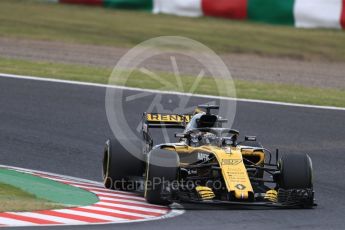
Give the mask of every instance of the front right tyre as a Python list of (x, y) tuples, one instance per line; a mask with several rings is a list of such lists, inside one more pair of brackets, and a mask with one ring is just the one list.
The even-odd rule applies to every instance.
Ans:
[(277, 183), (279, 188), (278, 193), (278, 202), (289, 205), (296, 205), (308, 208), (313, 206), (314, 201), (313, 182), (313, 171), (311, 158), (306, 154), (284, 154), (278, 163), (278, 168), (280, 172), (279, 177)]
[(313, 185), (312, 164), (311, 158), (306, 154), (284, 154), (278, 163), (278, 167), (280, 171), (280, 176), (279, 187), (285, 189), (308, 189), (306, 188), (312, 189)]

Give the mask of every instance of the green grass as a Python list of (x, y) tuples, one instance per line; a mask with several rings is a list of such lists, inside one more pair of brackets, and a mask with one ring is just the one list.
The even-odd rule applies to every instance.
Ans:
[[(328, 89), (314, 88), (299, 86), (284, 84), (264, 83), (248, 81), (235, 81), (235, 84), (238, 98), (259, 99), (285, 102), (345, 107), (345, 90)], [(17, 60), (7, 59), (0, 58), (0, 72), (17, 74), (30, 75), (42, 77), (55, 78), (67, 80), (84, 81), (99, 83), (108, 83), (108, 79), (112, 71), (111, 69), (65, 64), (60, 64), (44, 62), (37, 62)], [(155, 89), (162, 89), (162, 84), (137, 70), (132, 72), (126, 83), (123, 78), (117, 79), (113, 83), (119, 85), (124, 85), (132, 87)], [(215, 87), (216, 82), (212, 78), (204, 77), (201, 81), (195, 93), (211, 95), (226, 95), (227, 92), (219, 90)], [(165, 90), (182, 91), (189, 91), (196, 77), (188, 76), (182, 76), (182, 81), (185, 89), (178, 89), (177, 87), (165, 88)], [(161, 79), (172, 83), (176, 85), (174, 75), (167, 73), (158, 73)]]
[(249, 53), (273, 56), (284, 56), (303, 59), (316, 59), (336, 61), (345, 61), (345, 32), (338, 30), (306, 30), (283, 26), (275, 26), (204, 17), (200, 18), (190, 18), (165, 15), (154, 15), (147, 12), (128, 11), (81, 6), (46, 3), (39, 0), (0, 0), (0, 36), (69, 42), (124, 47), (132, 47), (140, 42), (153, 37), (165, 35), (174, 35), (185, 36), (199, 41), (220, 53), (234, 52), (239, 53)]
[(27, 211), (42, 210), (62, 208), (62, 206), (50, 202), (42, 199), (39, 199), (33, 195), (25, 192), (17, 188), (10, 185), (0, 183), (0, 212), (15, 211)]

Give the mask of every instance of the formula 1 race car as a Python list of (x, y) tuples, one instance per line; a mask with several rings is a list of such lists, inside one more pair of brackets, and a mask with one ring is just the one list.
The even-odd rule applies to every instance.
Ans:
[[(306, 154), (285, 154), (280, 158), (278, 150), (273, 154), (259, 143), (254, 136), (246, 136), (243, 141), (239, 141), (239, 131), (222, 127), (226, 120), (211, 112), (219, 109), (219, 106), (211, 105), (199, 105), (194, 113), (185, 115), (171, 114), (143, 113), (142, 129), (144, 145), (141, 159), (135, 157), (120, 146), (117, 140), (108, 140), (105, 147), (103, 162), (103, 176), (105, 188), (116, 189), (138, 192), (144, 195), (147, 201), (152, 204), (167, 205), (174, 202), (185, 203), (192, 203), (238, 205), (304, 208), (310, 208), (314, 206), (313, 175), (311, 158)], [(153, 128), (182, 128), (183, 132), (174, 134), (179, 142), (154, 145), (151, 133)]]

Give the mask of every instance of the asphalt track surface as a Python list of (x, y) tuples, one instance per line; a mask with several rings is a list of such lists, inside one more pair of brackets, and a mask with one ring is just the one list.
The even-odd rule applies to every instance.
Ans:
[[(314, 169), (314, 183), (318, 207), (312, 210), (252, 210), (242, 209), (188, 210), (184, 215), (174, 218), (142, 223), (89, 226), (79, 226), (61, 227), (66, 229), (198, 229), (342, 229), (345, 224), (345, 201), (344, 197), (345, 185), (345, 111), (339, 111), (244, 102), (238, 102), (237, 107), (237, 113), (233, 128), (239, 129), (242, 134), (257, 135), (259, 139), (266, 147), (271, 148), (279, 147), (283, 153), (296, 152), (308, 152), (312, 158)], [(101, 165), (102, 151), (105, 139), (112, 135), (106, 118), (104, 102), (106, 89), (99, 87), (72, 85), (68, 84), (5, 78), (0, 78), (0, 162), (3, 164), (40, 170), (100, 181), (101, 177)], [(124, 109), (128, 115), (128, 120), (139, 121), (142, 113), (152, 98), (148, 97), (134, 103), (127, 104)], [(191, 103), (199, 104), (205, 102), (203, 98), (192, 98)], [(174, 101), (177, 96), (170, 96)]]

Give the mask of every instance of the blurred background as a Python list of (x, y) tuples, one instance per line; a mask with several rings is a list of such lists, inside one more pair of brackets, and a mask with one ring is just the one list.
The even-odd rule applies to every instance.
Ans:
[[(0, 0), (0, 72), (18, 74), (102, 83), (107, 83), (110, 73), (117, 62), (129, 49), (143, 41), (158, 36), (182, 36), (197, 40), (214, 50), (223, 60), (231, 72), (235, 82), (238, 97), (319, 105), (345, 106), (345, 32), (345, 8), (343, 0), (164, 0)], [(177, 60), (185, 85), (192, 84), (199, 70), (196, 61), (181, 58)], [(154, 57), (146, 64), (154, 71), (158, 72), (161, 78), (170, 81), (173, 70), (168, 58)], [(131, 81), (116, 83), (141, 88), (159, 88), (153, 80), (139, 72), (134, 72)], [(210, 82), (205, 78), (195, 92), (204, 94), (220, 95), (208, 86)]]

